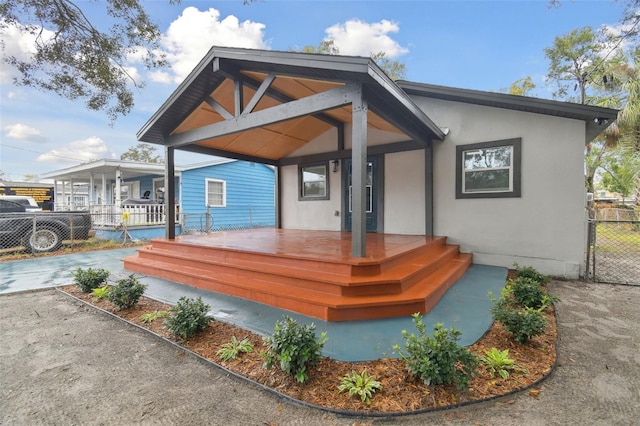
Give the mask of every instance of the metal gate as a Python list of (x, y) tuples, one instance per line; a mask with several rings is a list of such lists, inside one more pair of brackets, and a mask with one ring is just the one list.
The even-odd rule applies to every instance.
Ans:
[(604, 282), (640, 285), (640, 221), (634, 220), (590, 220), (589, 225), (586, 266), (587, 271), (586, 278), (598, 282)]

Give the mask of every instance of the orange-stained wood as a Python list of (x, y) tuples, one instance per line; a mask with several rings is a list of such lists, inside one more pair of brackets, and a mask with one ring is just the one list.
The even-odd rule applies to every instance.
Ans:
[(418, 312), (425, 313), (432, 309), (450, 286), (461, 277), (471, 263), (471, 255), (460, 253), (457, 246), (447, 245), (445, 237), (434, 237), (382, 234), (367, 234), (367, 258), (355, 258), (351, 256), (351, 234), (344, 232), (293, 230), (264, 228), (250, 230), (221, 232), (202, 235), (184, 235), (173, 240), (153, 239), (151, 245), (139, 249), (137, 254), (124, 259), (125, 269), (170, 280), (204, 289), (247, 299), (328, 321), (342, 321), (405, 316)]

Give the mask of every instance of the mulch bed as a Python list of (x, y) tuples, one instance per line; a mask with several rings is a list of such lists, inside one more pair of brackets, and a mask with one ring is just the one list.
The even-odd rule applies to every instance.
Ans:
[[(276, 367), (270, 370), (262, 368), (263, 360), (258, 353), (264, 348), (262, 336), (221, 321), (214, 321), (201, 333), (183, 342), (163, 328), (163, 320), (159, 319), (149, 323), (143, 323), (140, 318), (142, 314), (158, 311), (169, 311), (172, 306), (144, 297), (135, 308), (120, 311), (108, 301), (94, 301), (90, 294), (82, 293), (76, 285), (70, 285), (59, 288), (64, 292), (149, 330), (231, 371), (295, 399), (332, 410), (365, 414), (402, 413), (449, 407), (506, 395), (527, 388), (531, 397), (537, 397), (540, 389), (535, 386), (552, 371), (556, 358), (557, 327), (553, 307), (548, 308), (545, 313), (548, 324), (544, 334), (531, 339), (527, 344), (515, 343), (500, 323), (494, 323), (485, 335), (469, 349), (479, 355), (494, 347), (500, 350), (509, 349), (509, 357), (515, 360), (516, 364), (528, 372), (512, 372), (508, 380), (492, 376), (480, 366), (478, 370), (480, 375), (472, 380), (468, 389), (461, 390), (448, 386), (427, 386), (409, 373), (403, 360), (388, 358), (364, 362), (342, 362), (324, 357), (319, 364), (311, 369), (308, 381), (302, 384)], [(363, 369), (382, 384), (382, 388), (373, 395), (370, 405), (366, 405), (357, 398), (338, 391), (341, 378), (353, 371), (361, 373)], [(247, 337), (255, 347), (253, 352), (240, 355), (238, 359), (224, 362), (216, 353), (222, 345), (229, 342), (234, 335), (239, 341)]]

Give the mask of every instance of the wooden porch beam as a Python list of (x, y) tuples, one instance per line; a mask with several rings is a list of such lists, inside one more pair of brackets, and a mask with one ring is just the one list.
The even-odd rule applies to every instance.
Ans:
[(267, 90), (268, 90), (275, 79), (275, 73), (270, 73), (265, 79), (257, 90), (256, 92), (245, 108), (242, 115), (247, 115), (245, 114), (251, 113), (257, 104), (263, 97)]
[[(224, 65), (220, 64), (219, 58), (215, 58), (214, 63), (213, 70), (233, 81), (238, 80), (242, 81), (244, 85), (253, 89), (258, 90), (262, 83), (241, 73), (240, 70), (227, 64)], [(283, 103), (287, 103), (295, 99), (271, 87), (269, 87), (265, 94), (273, 99)], [(313, 114), (314, 117), (332, 126), (337, 127), (344, 124), (340, 121), (322, 113)]]
[(433, 145), (433, 141), (430, 141), (426, 146), (424, 150), (425, 162), (425, 183), (424, 181), (425, 189), (425, 236), (433, 236), (434, 232), (434, 200), (433, 202), (434, 194), (434, 177)]
[(239, 117), (243, 112), (244, 105), (243, 84), (241, 80), (234, 80), (234, 116)]
[(359, 99), (353, 102), (352, 120), (353, 124), (352, 131), (352, 257), (366, 257), (366, 188), (367, 166), (367, 103), (361, 95)]
[(220, 104), (214, 99), (210, 97), (209, 97), (204, 101), (210, 106), (217, 112), (226, 120), (234, 118), (234, 116), (229, 112)]
[(214, 138), (244, 131), (320, 112), (339, 107), (351, 103), (361, 97), (361, 86), (357, 84), (348, 84), (331, 90), (276, 106), (221, 122), (208, 125), (182, 133), (170, 136), (165, 141), (165, 146), (176, 148)]
[(249, 155), (237, 153), (209, 147), (193, 144), (195, 145), (187, 145), (176, 148), (182, 151), (192, 152), (195, 153), (223, 157), (231, 159), (241, 160), (245, 161), (271, 165), (274, 166), (278, 165), (278, 161), (276, 160)]

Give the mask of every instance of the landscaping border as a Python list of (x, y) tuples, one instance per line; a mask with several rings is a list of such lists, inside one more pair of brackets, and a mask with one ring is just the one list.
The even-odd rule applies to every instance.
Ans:
[[(555, 360), (548, 373), (536, 381), (520, 388), (513, 390), (501, 395), (497, 395), (486, 398), (444, 406), (427, 408), (412, 411), (392, 412), (369, 412), (342, 410), (321, 406), (297, 399), (282, 393), (272, 388), (226, 368), (184, 347), (179, 344), (135, 323), (125, 319), (113, 313), (98, 307), (65, 291), (60, 287), (55, 287), (55, 291), (98, 312), (109, 317), (114, 318), (139, 330), (150, 335), (158, 340), (168, 344), (178, 350), (193, 357), (204, 365), (218, 369), (235, 378), (250, 384), (275, 396), (293, 405), (322, 411), (349, 418), (390, 418), (424, 414), (434, 412), (451, 410), (477, 404), (481, 404), (506, 398), (538, 386), (554, 373), (558, 363), (558, 347), (560, 343), (559, 333), (556, 334), (555, 351)], [(557, 322), (557, 311), (554, 309), (554, 316)], [(145, 295), (149, 299), (154, 300)]]

